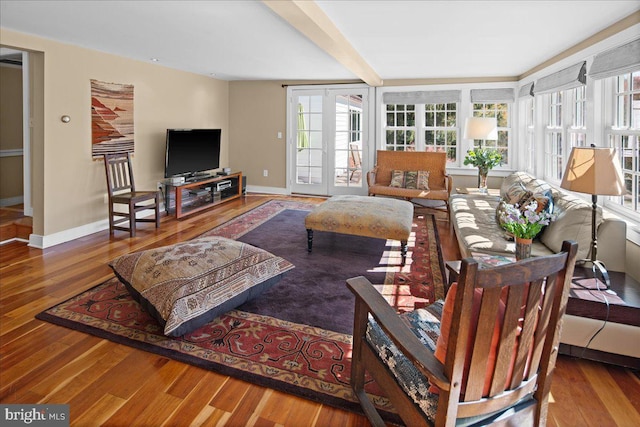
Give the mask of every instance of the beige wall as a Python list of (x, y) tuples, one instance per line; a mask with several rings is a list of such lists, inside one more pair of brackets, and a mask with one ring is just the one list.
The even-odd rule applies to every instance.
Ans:
[[(40, 75), (37, 67), (41, 67), (43, 112), (42, 123), (35, 122), (33, 146), (34, 178), (34, 234), (47, 235), (107, 219), (107, 207), (104, 201), (105, 181), (103, 163), (91, 159), (91, 140), (90, 79), (134, 85), (134, 103), (135, 147), (134, 165), (137, 187), (154, 189), (164, 173), (165, 128), (181, 127), (221, 128), (223, 132), (221, 164), (237, 168), (229, 160), (229, 83), (208, 77), (174, 70), (151, 63), (146, 63), (1, 29), (0, 35), (3, 45), (23, 50), (39, 52), (43, 60), (42, 64), (33, 64), (35, 76)], [(67, 124), (60, 122), (61, 115), (69, 115), (72, 121)], [(40, 96), (36, 87), (34, 97)]]
[[(282, 82), (246, 81), (236, 81), (230, 83), (229, 96), (230, 160), (233, 169), (241, 170), (247, 178), (247, 185), (266, 187), (286, 188), (286, 87), (282, 87)], [(268, 170), (268, 176), (264, 178), (263, 173), (264, 169)], [(278, 132), (282, 132), (282, 138), (278, 139)]]
[[(14, 66), (0, 65), (0, 113), (0, 150), (11, 150), (22, 149), (23, 118), (22, 95), (22, 68)], [(21, 156), (0, 157), (0, 199), (8, 199), (23, 196), (23, 157)]]

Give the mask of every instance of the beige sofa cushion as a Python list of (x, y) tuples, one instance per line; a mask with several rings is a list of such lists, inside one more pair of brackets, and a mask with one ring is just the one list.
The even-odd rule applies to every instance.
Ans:
[[(590, 255), (591, 236), (592, 232), (591, 224), (592, 218), (592, 209), (591, 204), (573, 195), (562, 192), (555, 192), (555, 197), (553, 214), (556, 215), (556, 219), (549, 225), (545, 229), (540, 238), (541, 242), (556, 253), (561, 251), (561, 245), (564, 240), (574, 240), (579, 243), (578, 250), (577, 259), (587, 259)], [(596, 217), (596, 227), (598, 227), (602, 221), (602, 210), (598, 206)]]
[[(467, 195), (459, 194), (453, 194), (450, 200), (451, 221), (458, 239), (462, 257), (473, 256), (473, 253), (483, 253), (491, 255), (515, 255), (515, 242), (506, 238), (506, 232), (501, 228), (496, 219), (496, 210), (501, 198), (485, 195), (479, 195), (471, 194)], [(554, 253), (538, 240), (534, 240), (532, 251), (532, 256), (542, 256)]]

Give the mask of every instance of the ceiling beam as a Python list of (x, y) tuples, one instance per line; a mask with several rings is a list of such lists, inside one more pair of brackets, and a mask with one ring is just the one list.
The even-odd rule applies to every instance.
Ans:
[(383, 80), (375, 71), (361, 56), (324, 12), (314, 1), (306, 0), (263, 0), (263, 3), (309, 39), (370, 86), (383, 86)]

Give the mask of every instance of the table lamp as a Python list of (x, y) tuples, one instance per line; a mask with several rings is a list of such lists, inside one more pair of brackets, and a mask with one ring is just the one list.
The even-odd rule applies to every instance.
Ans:
[(463, 138), (476, 140), (477, 139), (486, 139), (495, 140), (498, 138), (497, 133), (497, 118), (479, 117), (468, 117), (465, 122), (465, 129)]
[(561, 187), (568, 190), (592, 195), (592, 239), (590, 251), (590, 259), (582, 261), (591, 263), (594, 274), (599, 270), (609, 290), (610, 286), (609, 277), (605, 265), (597, 259), (597, 236), (596, 221), (597, 199), (598, 195), (624, 195), (626, 191), (620, 168), (620, 164), (616, 156), (615, 149), (611, 148), (597, 148), (593, 144), (589, 147), (574, 147), (571, 152), (561, 184)]

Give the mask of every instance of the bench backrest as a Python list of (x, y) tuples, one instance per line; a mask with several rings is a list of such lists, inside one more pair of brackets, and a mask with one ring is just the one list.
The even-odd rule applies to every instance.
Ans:
[(415, 171), (429, 171), (429, 187), (434, 190), (445, 189), (446, 164), (447, 160), (445, 152), (427, 152), (405, 151), (394, 151), (378, 150), (376, 164), (376, 184), (388, 186), (391, 182), (392, 170)]

